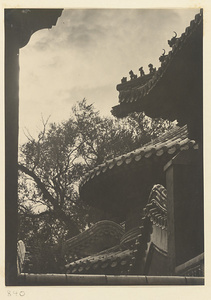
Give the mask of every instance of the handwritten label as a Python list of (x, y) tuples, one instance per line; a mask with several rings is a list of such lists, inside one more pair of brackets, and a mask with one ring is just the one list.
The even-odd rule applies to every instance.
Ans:
[(15, 291), (17, 290), (10, 291), (12, 290), (7, 290), (7, 296), (10, 297), (14, 296), (18, 297), (22, 297), (25, 296), (25, 292), (21, 290), (22, 291)]

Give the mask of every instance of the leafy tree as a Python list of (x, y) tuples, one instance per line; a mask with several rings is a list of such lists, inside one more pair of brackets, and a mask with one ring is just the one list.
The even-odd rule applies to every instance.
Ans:
[(101, 117), (92, 105), (88, 105), (85, 99), (73, 107), (73, 114), (68, 120), (59, 124), (43, 122), (43, 129), (36, 139), (29, 135), (27, 142), (20, 147), (19, 165), (19, 239), (24, 240), (27, 245), (31, 245), (31, 254), (34, 250), (33, 263), (36, 267), (32, 272), (57, 272), (64, 263), (62, 255), (62, 244), (65, 239), (77, 234), (102, 217), (100, 212), (87, 206), (81, 202), (78, 192), (78, 185), (81, 177), (89, 170), (108, 159), (131, 151), (149, 141), (160, 133), (169, 129), (172, 125), (162, 120), (151, 120), (143, 114), (133, 114), (123, 120)]

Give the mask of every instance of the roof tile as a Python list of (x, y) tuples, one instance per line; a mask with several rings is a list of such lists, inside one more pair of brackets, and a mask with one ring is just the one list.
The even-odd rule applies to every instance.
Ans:
[(105, 162), (89, 172), (81, 179), (80, 185), (80, 189), (91, 180), (92, 180), (96, 177), (100, 177), (101, 173), (105, 173), (112, 169), (116, 166), (116, 167), (120, 167), (123, 165), (129, 165), (133, 162), (137, 162), (144, 158), (149, 159), (155, 156), (159, 157), (166, 153), (169, 155), (173, 155), (176, 151), (180, 151), (187, 150), (191, 148), (195, 147), (196, 142), (187, 138), (188, 135), (187, 126), (179, 127), (176, 126), (175, 128), (155, 139), (144, 146), (128, 153)]
[[(182, 34), (180, 38), (177, 38), (175, 44), (172, 46), (172, 50), (166, 55), (165, 60), (161, 63), (161, 67), (154, 73), (152, 77), (148, 78), (148, 76), (145, 84), (143, 84), (144, 80), (143, 81), (144, 77), (150, 75), (148, 74), (142, 77), (138, 77), (137, 79), (133, 80), (133, 82), (129, 81), (123, 84), (119, 84), (117, 89), (119, 92), (119, 99), (121, 99), (121, 95), (124, 94), (124, 100), (119, 101), (122, 103), (131, 103), (136, 102), (131, 94), (131, 89), (136, 90), (137, 94), (137, 98), (140, 102), (142, 98), (152, 90), (152, 89), (162, 77), (168, 66), (170, 62), (177, 53), (183, 46), (186, 42), (190, 36), (202, 22), (202, 12), (201, 12), (195, 16), (195, 19), (190, 22), (190, 26), (186, 28), (185, 33)], [(112, 113), (118, 117), (118, 111), (122, 105), (118, 105), (112, 108)], [(133, 87), (130, 85), (133, 84)], [(120, 114), (121, 116), (121, 111)]]

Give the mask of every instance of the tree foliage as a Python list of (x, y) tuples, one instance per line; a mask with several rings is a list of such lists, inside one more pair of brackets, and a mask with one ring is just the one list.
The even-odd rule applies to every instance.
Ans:
[(161, 120), (151, 120), (142, 113), (135, 113), (123, 120), (101, 117), (98, 111), (94, 109), (93, 105), (88, 105), (85, 99), (73, 107), (72, 114), (68, 120), (58, 124), (54, 123), (49, 124), (43, 121), (43, 129), (36, 139), (29, 135), (27, 142), (20, 147), (19, 166), (19, 238), (25, 241), (34, 251), (33, 259), (34, 272), (53, 272), (58, 271), (64, 262), (61, 254), (63, 241), (67, 238), (76, 235), (88, 226), (101, 218), (100, 212), (87, 206), (79, 200), (78, 187), (80, 178), (88, 171), (106, 160), (133, 150), (154, 138), (159, 134), (173, 126), (168, 122)]

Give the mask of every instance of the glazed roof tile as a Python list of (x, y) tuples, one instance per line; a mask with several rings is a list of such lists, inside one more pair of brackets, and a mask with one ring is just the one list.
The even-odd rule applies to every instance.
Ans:
[(96, 223), (88, 229), (76, 236), (72, 238), (67, 240), (65, 244), (65, 253), (68, 253), (69, 255), (77, 253), (77, 257), (84, 257), (96, 253), (100, 251), (106, 247), (111, 247), (117, 245), (120, 241), (124, 233), (124, 229), (118, 224), (112, 221), (108, 220), (103, 220)]
[(176, 154), (179, 151), (187, 150), (191, 148), (197, 148), (195, 141), (188, 139), (188, 134), (187, 125), (180, 128), (176, 126), (176, 127), (159, 137), (140, 148), (128, 153), (110, 160), (106, 161), (105, 163), (101, 164), (89, 172), (81, 179), (80, 186), (80, 191), (85, 184), (94, 179), (98, 177), (102, 174), (112, 169), (117, 168), (123, 167), (129, 165), (133, 162), (137, 162), (144, 159), (150, 159), (153, 157), (160, 157), (165, 154), (172, 155)]
[(153, 76), (148, 78), (147, 82), (144, 81), (144, 78), (149, 75), (149, 74), (127, 82), (117, 85), (117, 89), (119, 92), (119, 99), (120, 105), (114, 106), (112, 109), (112, 114), (118, 117), (122, 117), (126, 116), (129, 112), (136, 111), (137, 105), (141, 105), (142, 99), (151, 92), (151, 91), (157, 84), (161, 79), (166, 71), (169, 65), (174, 58), (184, 45), (188, 42), (189, 38), (196, 30), (202, 22), (203, 18), (202, 17), (202, 9), (200, 13), (195, 16), (195, 19), (190, 22), (190, 26), (186, 28), (185, 32), (181, 36), (180, 38), (177, 38), (175, 43), (172, 47), (172, 50), (168, 53), (158, 69)]
[(89, 256), (66, 265), (67, 273), (78, 274), (82, 273), (97, 274), (115, 274), (119, 273), (124, 274), (129, 274), (133, 271), (138, 255), (144, 257), (146, 253), (145, 252), (147, 248), (147, 244), (151, 230), (151, 224), (148, 219), (144, 218), (143, 219), (144, 224), (139, 233), (129, 244), (123, 242), (118, 245), (93, 255)]
[(107, 220), (103, 220), (96, 223), (88, 229), (87, 230), (72, 238), (66, 241), (67, 245), (68, 245), (71, 247), (73, 247), (82, 243), (85, 241), (89, 241), (90, 243), (90, 238), (96, 233), (100, 235), (106, 233), (104, 234), (108, 234), (118, 237), (116, 238), (120, 238), (123, 235), (124, 231), (124, 229), (118, 224), (112, 221)]
[(150, 235), (152, 232), (152, 223), (162, 228), (162, 229), (166, 229), (167, 223), (166, 216), (167, 218), (167, 199), (166, 201), (167, 194), (166, 189), (160, 184), (153, 185), (153, 187), (149, 196), (148, 203), (145, 209), (145, 215), (142, 219), (142, 226), (134, 228), (124, 234), (121, 239), (120, 244), (90, 256), (75, 261), (67, 265), (66, 266), (67, 273), (80, 274), (80, 273), (99, 274), (132, 274), (135, 268), (139, 267), (139, 270), (143, 269), (145, 262), (144, 260), (146, 255), (147, 245), (150, 241)]
[(128, 266), (131, 260), (132, 256), (133, 250), (127, 249), (123, 250), (116, 246), (116, 247), (110, 249), (94, 255), (93, 256), (89, 256), (85, 258), (66, 265), (67, 273), (95, 273), (95, 271), (98, 273), (104, 273), (106, 269), (110, 267), (112, 268), (117, 267)]

